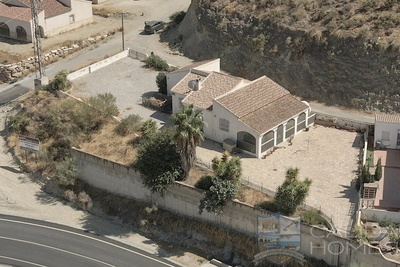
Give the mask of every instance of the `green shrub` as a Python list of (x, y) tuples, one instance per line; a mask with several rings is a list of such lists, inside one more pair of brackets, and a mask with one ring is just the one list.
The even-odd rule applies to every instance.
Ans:
[(70, 88), (71, 87), (71, 83), (67, 78), (68, 73), (65, 71), (61, 71), (56, 74), (53, 80), (51, 80), (45, 87), (44, 85), (44, 90), (51, 92), (60, 91), (64, 91)]
[(203, 176), (196, 182), (195, 187), (204, 190), (209, 190), (209, 188), (213, 185), (213, 181), (214, 177), (209, 175), (205, 175), (207, 176)]
[(132, 114), (127, 117), (121, 120), (121, 121), (116, 127), (114, 130), (114, 132), (121, 136), (125, 136), (129, 134), (132, 134), (138, 131), (139, 131), (141, 124), (140, 125), (142, 118), (138, 115)]
[(30, 118), (23, 114), (19, 113), (14, 116), (10, 117), (8, 120), (7, 126), (9, 127), (10, 131), (18, 134), (22, 134), (26, 132), (27, 131), (27, 127), (29, 124), (31, 120)]
[(375, 178), (374, 176), (375, 181), (379, 181), (382, 177), (382, 169), (381, 158), (379, 158), (377, 164), (375, 172)]
[(170, 21), (171, 21), (177, 24), (180, 24), (183, 20), (186, 14), (186, 12), (184, 11), (179, 11), (174, 13), (169, 17)]
[(116, 98), (110, 93), (105, 93), (103, 94), (98, 94), (97, 96), (91, 97), (88, 99), (87, 103), (93, 107), (94, 109), (99, 110), (102, 112), (105, 117), (109, 117), (118, 115), (119, 112), (116, 103)]
[(277, 207), (273, 201), (266, 201), (259, 203), (255, 205), (255, 207), (260, 208), (260, 209), (276, 213), (277, 211), (278, 213), (278, 209)]
[(149, 120), (144, 121), (141, 126), (140, 130), (142, 134), (142, 138), (147, 139), (156, 134), (158, 130), (157, 127), (157, 125), (155, 121), (151, 119), (147, 119)]
[(152, 54), (154, 55), (151, 55), (144, 61), (146, 65), (146, 67), (154, 69), (158, 71), (167, 71), (169, 70), (169, 66), (167, 62), (160, 57), (156, 55)]
[(72, 185), (74, 185), (76, 178), (76, 167), (72, 159), (70, 158), (58, 163), (56, 166), (55, 170), (54, 177), (59, 185), (65, 187)]
[(165, 95), (167, 94), (167, 78), (165, 74), (166, 73), (161, 72), (157, 75), (156, 79), (156, 83), (158, 87), (158, 92)]
[(319, 210), (312, 208), (314, 209), (306, 210), (301, 216), (301, 221), (306, 224), (311, 225), (319, 225), (328, 227), (328, 223), (326, 221), (322, 216), (322, 212)]

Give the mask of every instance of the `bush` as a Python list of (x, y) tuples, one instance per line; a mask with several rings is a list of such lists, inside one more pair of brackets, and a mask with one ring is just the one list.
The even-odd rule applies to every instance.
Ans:
[(98, 94), (97, 96), (91, 97), (88, 99), (87, 103), (93, 107), (94, 109), (99, 110), (102, 112), (105, 117), (109, 117), (118, 115), (119, 111), (117, 106), (116, 103), (116, 98), (110, 93), (106, 93), (102, 94)]
[(61, 71), (55, 75), (54, 79), (49, 82), (50, 83), (45, 86), (44, 85), (44, 90), (51, 92), (59, 91), (63, 91), (68, 89), (71, 87), (71, 83), (67, 78), (68, 73), (65, 71)]
[(114, 132), (121, 136), (125, 136), (129, 134), (132, 134), (138, 131), (139, 131), (141, 125), (140, 125), (142, 118), (138, 115), (132, 114), (127, 117), (121, 120), (121, 121), (116, 127), (114, 130)]
[(154, 69), (158, 71), (167, 71), (169, 70), (169, 66), (167, 62), (160, 57), (156, 55), (153, 54), (146, 59), (145, 60), (146, 67)]
[(375, 181), (379, 181), (382, 177), (382, 169), (381, 158), (378, 159), (380, 160), (378, 160), (375, 172), (375, 176), (374, 177)]
[(17, 133), (18, 134), (22, 134), (26, 132), (27, 130), (27, 128), (31, 120), (30, 118), (23, 114), (21, 114), (19, 113), (14, 116), (10, 117), (7, 124), (11, 132)]
[(209, 190), (209, 188), (213, 185), (213, 181), (214, 177), (209, 175), (205, 175), (207, 176), (203, 176), (196, 182), (195, 187), (204, 190)]
[(163, 132), (159, 132), (143, 142), (139, 145), (137, 159), (135, 163), (135, 167), (140, 173), (144, 185), (153, 192), (157, 192), (163, 195), (167, 188), (176, 180), (180, 180), (182, 175), (180, 156), (176, 149), (176, 145), (173, 143), (170, 135)]
[(157, 125), (155, 121), (151, 119), (147, 119), (149, 120), (144, 121), (141, 126), (140, 130), (142, 134), (142, 138), (143, 138), (147, 139), (156, 134), (158, 129), (157, 130)]
[(180, 24), (183, 20), (186, 14), (186, 12), (184, 11), (179, 11), (177, 12), (176, 12), (169, 17), (170, 21), (171, 21), (177, 24)]
[(72, 159), (70, 158), (64, 161), (60, 162), (56, 165), (54, 176), (56, 180), (58, 185), (62, 187), (66, 187), (72, 185), (74, 185), (76, 178), (76, 167)]
[(167, 78), (165, 74), (166, 73), (161, 72), (157, 75), (156, 79), (156, 83), (158, 87), (158, 92), (165, 95), (167, 94)]
[(321, 214), (323, 213), (319, 210), (315, 209), (309, 209), (311, 210), (306, 210), (301, 216), (301, 221), (306, 224), (311, 225), (319, 225), (327, 227), (329, 226), (325, 219), (324, 219)]
[(255, 207), (260, 208), (260, 209), (269, 211), (274, 213), (278, 212), (278, 208), (276, 206), (274, 202), (270, 201), (265, 201), (260, 203), (259, 203), (255, 205)]

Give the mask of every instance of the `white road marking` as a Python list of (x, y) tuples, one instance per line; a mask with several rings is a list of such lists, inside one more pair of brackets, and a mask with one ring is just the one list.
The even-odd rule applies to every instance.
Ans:
[(112, 267), (117, 267), (115, 266), (102, 261), (92, 258), (82, 255), (72, 252), (62, 249), (34, 242), (18, 239), (1, 236), (0, 235), (0, 239), (12, 240), (13, 241), (30, 244), (33, 245), (44, 247), (50, 249), (56, 250), (65, 253), (80, 257), (103, 264), (104, 265)]
[(48, 266), (38, 264), (31, 262), (18, 259), (10, 257), (0, 255), (0, 258), (2, 258), (11, 260), (19, 262), (26, 263), (30, 265), (41, 267), (46, 267)]
[(166, 265), (164, 266), (174, 267), (174, 266), (154, 258), (148, 256), (138, 252), (128, 249), (112, 243), (82, 234), (66, 230), (48, 226), (32, 223), (14, 220), (0, 218), (0, 221), (5, 221), (23, 224), (39, 227), (44, 228), (50, 229), (58, 231), (67, 233), (72, 234), (90, 239), (95, 240), (95, 241), (110, 245), (123, 250), (139, 255), (143, 257), (154, 261)]

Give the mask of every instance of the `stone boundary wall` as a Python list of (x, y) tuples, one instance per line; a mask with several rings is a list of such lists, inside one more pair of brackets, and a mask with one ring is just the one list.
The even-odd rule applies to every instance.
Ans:
[[(257, 236), (257, 216), (268, 216), (272, 213), (256, 209), (252, 206), (238, 201), (229, 201), (222, 215), (218, 216), (207, 212), (199, 215), (198, 210), (199, 201), (204, 196), (200, 190), (177, 181), (165, 194), (164, 198), (157, 194), (152, 193), (142, 185), (140, 174), (130, 167), (72, 148), (72, 155), (77, 165), (78, 177), (93, 186), (121, 196), (129, 197), (138, 201), (153, 203), (164, 209), (171, 211), (182, 216), (189, 217), (243, 233), (253, 237)], [(301, 248), (300, 253), (318, 259), (323, 260), (330, 265), (360, 267), (371, 266), (400, 267), (400, 263), (386, 258), (378, 249), (367, 244), (357, 244), (346, 237), (343, 237), (321, 228), (301, 225)]]
[[(6, 83), (12, 82), (17, 79), (25, 76), (35, 71), (35, 57), (30, 57), (15, 63), (9, 64), (0, 64), (0, 81)], [(60, 58), (79, 50), (106, 38), (114, 33), (110, 33), (105, 35), (101, 35), (94, 37), (87, 38), (87, 39), (71, 45), (69, 46), (64, 46), (53, 50), (43, 55), (44, 64), (48, 64), (56, 61)]]
[(394, 223), (400, 223), (400, 212), (383, 210), (373, 209), (361, 209), (361, 214), (366, 216), (370, 221), (374, 215), (378, 218), (381, 219), (389, 219)]
[(374, 124), (370, 123), (359, 121), (349, 119), (335, 116), (321, 113), (315, 112), (316, 115), (315, 120), (315, 124), (317, 124), (329, 127), (336, 127), (342, 129), (353, 131), (368, 131), (368, 128)]

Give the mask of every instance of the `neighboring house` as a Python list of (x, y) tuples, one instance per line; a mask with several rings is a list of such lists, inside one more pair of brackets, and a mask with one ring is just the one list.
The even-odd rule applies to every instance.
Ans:
[(396, 149), (400, 149), (400, 115), (394, 115), (379, 113), (375, 114), (375, 124), (374, 141), (375, 147), (380, 148)]
[(271, 151), (276, 146), (303, 130), (313, 123), (314, 117), (310, 113), (310, 107), (306, 102), (298, 100), (285, 89), (265, 76), (251, 81), (225, 74), (219, 72), (219, 59), (196, 63), (167, 75), (168, 92), (172, 95), (173, 113), (178, 112), (182, 104), (187, 105), (193, 104), (195, 108), (203, 110), (203, 115), (206, 125), (203, 129), (206, 138), (222, 143), (234, 143), (236, 147), (250, 154), (259, 158)]
[[(48, 37), (80, 27), (93, 21), (92, 14), (92, 5), (90, 1), (80, 0), (39, 0), (39, 9), (38, 18), (40, 31), (42, 37)], [(31, 5), (30, 0), (0, 0), (0, 36), (23, 41), (32, 42), (32, 22)]]

